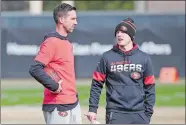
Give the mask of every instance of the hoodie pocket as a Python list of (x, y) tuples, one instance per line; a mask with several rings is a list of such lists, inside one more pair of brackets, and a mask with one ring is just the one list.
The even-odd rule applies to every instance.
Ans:
[(118, 86), (119, 85), (115, 86), (114, 87), (113, 91), (110, 97), (110, 101), (116, 106), (119, 108), (124, 108), (126, 110), (142, 110), (143, 106), (144, 95), (143, 94), (141, 88), (141, 86), (137, 85), (124, 85)]
[(106, 124), (111, 124), (112, 119), (113, 115), (114, 112), (107, 112), (106, 115)]

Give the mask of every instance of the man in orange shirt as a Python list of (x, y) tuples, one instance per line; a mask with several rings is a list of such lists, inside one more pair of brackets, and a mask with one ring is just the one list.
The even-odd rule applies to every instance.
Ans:
[[(44, 40), (41, 45), (38, 53), (34, 59), (29, 71), (32, 77), (33, 77), (44, 86), (44, 94), (43, 105), (42, 109), (43, 111), (46, 124), (72, 124), (70, 123), (78, 124), (82, 124), (81, 115), (81, 111), (77, 94), (75, 82), (74, 61), (73, 51), (72, 44), (67, 40), (67, 35), (72, 32), (77, 24), (76, 8), (68, 4), (64, 3), (59, 5), (54, 9), (53, 14), (54, 20), (56, 24), (56, 31), (51, 32), (47, 34), (44, 38)], [(58, 80), (52, 77), (52, 74), (47, 71), (52, 71), (58, 78)]]

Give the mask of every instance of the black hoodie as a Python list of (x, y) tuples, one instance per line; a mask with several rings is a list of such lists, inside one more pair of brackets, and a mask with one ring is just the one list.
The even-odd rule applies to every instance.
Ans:
[(155, 102), (155, 82), (154, 77), (153, 68), (150, 57), (145, 53), (140, 50), (135, 43), (133, 49), (127, 52), (123, 52), (123, 51), (119, 49), (118, 45), (115, 46), (110, 50), (104, 53), (98, 63), (96, 71), (93, 74), (93, 78), (90, 92), (89, 105), (89, 111), (97, 113), (98, 103), (99, 103), (99, 99), (103, 85), (105, 82), (106, 90), (106, 101), (107, 103), (106, 108), (107, 112), (111, 111), (118, 112), (144, 112), (150, 118), (153, 113), (153, 109)]

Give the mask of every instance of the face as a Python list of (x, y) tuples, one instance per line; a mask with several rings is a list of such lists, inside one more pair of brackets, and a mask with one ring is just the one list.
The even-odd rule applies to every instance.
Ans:
[(74, 29), (77, 24), (77, 18), (76, 11), (74, 10), (70, 11), (69, 11), (66, 16), (62, 18), (62, 20), (63, 26), (67, 33), (69, 33), (73, 32)]
[(118, 45), (121, 46), (125, 46), (131, 42), (132, 42), (130, 36), (122, 31), (120, 31), (120, 30), (116, 32), (116, 40)]

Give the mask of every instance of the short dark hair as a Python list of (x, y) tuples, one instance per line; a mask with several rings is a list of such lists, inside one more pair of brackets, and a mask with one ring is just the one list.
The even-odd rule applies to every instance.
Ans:
[(69, 11), (76, 10), (76, 8), (72, 6), (71, 5), (66, 3), (63, 3), (55, 7), (54, 11), (53, 12), (53, 17), (56, 24), (58, 22), (58, 18), (61, 17), (66, 16)]

